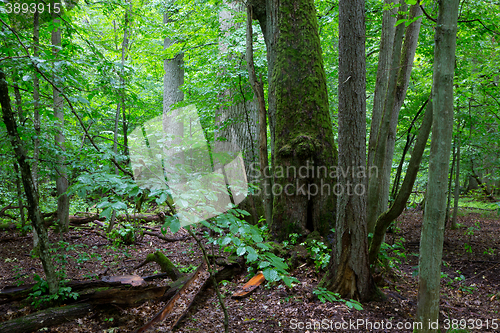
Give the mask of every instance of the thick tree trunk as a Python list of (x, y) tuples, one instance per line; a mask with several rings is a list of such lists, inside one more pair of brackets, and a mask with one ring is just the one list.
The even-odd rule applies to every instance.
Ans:
[(276, 59), (273, 72), (272, 81), (276, 95), (276, 135), (274, 159), (274, 183), (272, 189), (274, 201), (271, 231), (278, 240), (286, 239), (290, 233), (306, 234), (317, 229), (323, 236), (328, 234), (336, 214), (335, 180), (330, 173), (337, 164), (336, 148), (334, 144), (332, 122), (330, 118), (325, 74), (323, 63), (314, 0), (286, 0), (279, 3), (278, 10), (278, 32), (276, 48)]
[[(64, 232), (68, 230), (69, 226), (69, 198), (66, 193), (68, 186), (67, 170), (64, 164), (65, 160), (64, 154), (61, 154), (58, 158), (58, 163), (56, 167), (56, 176), (57, 206), (57, 218), (60, 231)], [(63, 133), (64, 125), (64, 121), (63, 98), (58, 90), (61, 86), (59, 76), (56, 69), (54, 76), (54, 84), (57, 85), (53, 87), (53, 102), (54, 116), (58, 119), (59, 123), (55, 137), (55, 144), (63, 153), (65, 150), (65, 137)], [(52, 31), (51, 39), (53, 47), (53, 54), (56, 61), (59, 50), (61, 46), (61, 29), (57, 28)], [(60, 20), (55, 16), (54, 21), (53, 19), (54, 24), (59, 24)]]
[(403, 211), (410, 195), (419, 169), (421, 160), (425, 149), (432, 125), (433, 116), (432, 103), (428, 102), (423, 121), (418, 134), (416, 143), (412, 153), (411, 157), (401, 189), (395, 199), (390, 209), (378, 217), (376, 224), (376, 226), (370, 246), (369, 258), (371, 265), (375, 263), (387, 230), (393, 220), (397, 218)]
[(449, 160), (453, 127), (453, 89), (458, 11), (459, 0), (438, 0), (439, 10), (435, 35), (435, 46), (432, 103), (433, 103), (433, 134), (432, 132), (426, 207), (422, 229), (420, 248), (418, 305), (416, 320), (422, 322), (424, 327), (420, 332), (436, 332), (437, 330), (428, 327), (428, 322), (437, 322), (439, 314), (440, 288), (446, 197), (446, 187), (449, 165)]
[(12, 111), (6, 78), (4, 73), (0, 70), (0, 103), (2, 107), (2, 116), (8, 132), (10, 142), (15, 152), (16, 158), (20, 168), (24, 189), (28, 204), (28, 215), (39, 238), (39, 245), (38, 243), (39, 252), (49, 288), (49, 291), (52, 295), (58, 291), (58, 281), (55, 270), (49, 250), (50, 246), (48, 239), (47, 231), (44, 226), (39, 207), (38, 193), (35, 189), (33, 177), (26, 152), (23, 143), (20, 139), (14, 115)]
[[(338, 169), (343, 170), (353, 169), (357, 172), (339, 172), (338, 185), (345, 190), (337, 199), (336, 232), (336, 252), (332, 258), (333, 264), (324, 279), (323, 283), (329, 290), (340, 293), (344, 297), (366, 300), (370, 298), (374, 286), (368, 261), (368, 244), (366, 220), (366, 175), (358, 171), (366, 169), (366, 74), (365, 51), (365, 0), (348, 1), (344, 0), (339, 2), (339, 81), (338, 85), (339, 99), (339, 160)], [(353, 190), (349, 194), (349, 186)]]
[[(254, 90), (254, 95), (252, 99), (246, 99), (244, 95), (253, 89), (252, 82), (240, 78), (239, 86), (232, 89), (227, 89), (223, 94), (223, 104), (225, 104), (219, 111), (217, 121), (220, 128), (216, 140), (223, 138), (232, 143), (236, 143), (243, 153), (243, 159), (248, 183), (263, 187), (262, 178), (258, 176), (262, 170), (260, 160), (260, 139), (262, 135), (266, 136), (265, 158), (267, 159), (267, 120), (263, 125), (260, 119), (260, 103), (258, 94)], [(265, 215), (263, 190), (253, 195), (249, 193), (247, 197), (237, 206), (240, 208), (246, 210), (252, 214), (248, 221), (252, 223), (257, 223), (260, 216)], [(245, 6), (240, 2), (228, 2), (225, 3), (230, 9), (221, 11), (219, 18), (221, 30), (225, 32), (226, 36), (230, 34), (229, 30), (237, 26), (234, 20), (234, 12), (245, 11)], [(233, 57), (240, 58), (245, 58), (245, 54), (236, 54), (228, 52), (230, 46), (221, 40), (219, 49), (222, 56), (230, 59)], [(240, 102), (235, 102), (235, 100), (243, 100)], [(264, 134), (261, 133), (264, 126)], [(266, 113), (264, 104), (264, 114)]]

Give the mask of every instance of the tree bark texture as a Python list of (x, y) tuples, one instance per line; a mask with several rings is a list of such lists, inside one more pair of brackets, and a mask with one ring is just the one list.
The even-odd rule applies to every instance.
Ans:
[[(342, 0), (339, 4), (339, 80), (338, 84), (339, 100), (339, 140), (338, 169), (343, 170), (365, 170), (366, 164), (366, 73), (365, 50), (365, 0), (350, 1)], [(333, 264), (326, 276), (324, 284), (329, 290), (340, 293), (344, 297), (368, 300), (373, 289), (373, 282), (368, 261), (368, 242), (366, 220), (366, 177), (359, 173), (347, 172), (339, 172), (338, 184), (344, 191), (337, 198), (336, 233), (336, 254), (332, 256)]]
[[(56, 180), (57, 202), (57, 218), (59, 227), (61, 231), (67, 231), (69, 227), (69, 209), (70, 205), (69, 198), (66, 193), (68, 186), (68, 181), (67, 170), (64, 164), (65, 160), (64, 154), (65, 150), (65, 137), (63, 133), (64, 127), (64, 121), (63, 98), (60, 93), (61, 86), (57, 68), (57, 65), (54, 70), (54, 84), (56, 85), (53, 89), (53, 102), (54, 116), (59, 120), (57, 131), (55, 135), (55, 144), (61, 151), (63, 154), (58, 155), (58, 162), (56, 166)], [(56, 60), (61, 46), (61, 29), (57, 28), (52, 31), (51, 39), (53, 47), (53, 54)], [(60, 20), (55, 15), (54, 24), (59, 24)]]
[[(384, 187), (389, 185), (384, 183), (384, 166), (386, 162), (387, 140), (391, 123), (396, 98), (398, 70), (400, 64), (402, 44), (404, 32), (404, 25), (400, 24), (396, 28), (388, 78), (387, 89), (379, 130), (377, 134), (377, 140), (373, 160), (373, 165), (377, 172), (373, 173), (369, 178), (367, 202), (367, 218), (368, 232), (373, 234), (377, 217), (388, 207), (382, 207), (384, 201), (382, 197)], [(406, 3), (403, 3), (400, 8), (401, 12), (406, 9)], [(404, 18), (403, 14), (399, 13), (398, 19)]]
[[(259, 144), (260, 133), (261, 129), (259, 125), (259, 104), (258, 95), (254, 93), (253, 97), (247, 100), (245, 96), (252, 88), (251, 83), (240, 76), (238, 86), (233, 89), (227, 89), (223, 94), (223, 102), (224, 106), (219, 110), (219, 114), (217, 119), (220, 129), (215, 139), (223, 138), (228, 140), (229, 142), (236, 143), (243, 153), (243, 159), (248, 183), (261, 186), (261, 179), (255, 171), (260, 169)], [(239, 204), (239, 208), (249, 211), (252, 215), (249, 222), (253, 223), (257, 223), (259, 216), (265, 215), (263, 197), (260, 193), (250, 194)], [(226, 2), (229, 9), (221, 12), (219, 18), (221, 29), (228, 37), (231, 29), (237, 27), (234, 21), (234, 12), (246, 11), (245, 6), (239, 2)], [(223, 57), (235, 57), (228, 53), (230, 45), (228, 45), (221, 40), (219, 49)], [(245, 53), (235, 55), (237, 57), (245, 58)], [(267, 137), (267, 128), (264, 133)]]
[(2, 108), (2, 116), (8, 132), (10, 142), (15, 152), (16, 157), (21, 173), (25, 193), (28, 205), (28, 215), (39, 238), (39, 243), (38, 245), (40, 258), (43, 266), (49, 288), (49, 291), (52, 295), (58, 291), (58, 281), (55, 270), (49, 250), (50, 245), (48, 238), (47, 231), (44, 226), (39, 207), (38, 193), (35, 189), (34, 181), (30, 166), (28, 162), (28, 157), (23, 144), (19, 136), (18, 130), (11, 104), (6, 78), (4, 73), (0, 69), (0, 104)]
[(336, 215), (336, 197), (333, 193), (336, 180), (330, 174), (331, 168), (337, 165), (336, 149), (333, 138), (332, 122), (330, 118), (325, 74), (323, 63), (314, 0), (287, 0), (275, 2), (278, 13), (278, 33), (276, 45), (276, 58), (273, 71), (272, 82), (276, 95), (276, 116), (274, 165), (274, 182), (271, 190), (274, 198), (272, 232), (277, 239), (286, 239), (290, 233), (306, 234), (314, 229), (325, 235), (329, 232)]
[(446, 186), (448, 174), (453, 126), (453, 86), (458, 12), (459, 0), (438, 0), (439, 9), (435, 35), (433, 86), (432, 100), (433, 106), (433, 126), (429, 166), (429, 176), (427, 190), (427, 197), (421, 235), (419, 271), (419, 285), (417, 315), (416, 319), (424, 324), (421, 332), (436, 332), (426, 325), (429, 321), (437, 321), (439, 315), (440, 285), (446, 201)]
[(267, 138), (267, 112), (265, 104), (262, 78), (259, 82), (256, 76), (253, 54), (253, 36), (252, 19), (253, 9), (250, 4), (247, 8), (247, 19), (246, 42), (246, 56), (249, 75), (249, 80), (259, 104), (259, 157), (261, 177), (261, 187), (264, 204), (264, 216), (267, 223), (272, 224), (272, 193), (264, 190), (271, 188), (271, 179), (269, 171), (268, 149)]
[(402, 186), (389, 210), (388, 210), (378, 217), (375, 230), (371, 241), (369, 257), (371, 265), (375, 263), (387, 230), (393, 220), (397, 218), (403, 211), (413, 188), (414, 183), (419, 170), (420, 164), (428, 139), (432, 127), (433, 115), (432, 103), (428, 102), (424, 117), (417, 138), (403, 182)]

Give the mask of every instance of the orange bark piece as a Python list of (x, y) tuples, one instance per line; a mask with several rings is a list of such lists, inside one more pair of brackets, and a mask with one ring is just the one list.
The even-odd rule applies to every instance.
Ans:
[(233, 293), (232, 297), (234, 298), (238, 298), (246, 296), (248, 294), (257, 288), (265, 279), (264, 275), (262, 273), (258, 273), (253, 277), (242, 287), (234, 293)]

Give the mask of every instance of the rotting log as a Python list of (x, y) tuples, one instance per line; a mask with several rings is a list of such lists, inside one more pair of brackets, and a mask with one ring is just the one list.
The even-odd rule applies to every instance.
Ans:
[(5, 333), (24, 333), (36, 331), (45, 327), (49, 327), (62, 324), (71, 320), (85, 316), (92, 310), (92, 305), (88, 303), (81, 303), (79, 304), (47, 309), (22, 317), (8, 321), (0, 322), (0, 332)]

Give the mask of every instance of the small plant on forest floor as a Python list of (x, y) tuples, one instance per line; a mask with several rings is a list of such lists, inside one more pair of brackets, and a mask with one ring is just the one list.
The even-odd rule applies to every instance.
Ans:
[(393, 269), (399, 267), (406, 258), (405, 248), (404, 248), (403, 244), (405, 241), (404, 237), (400, 239), (391, 245), (385, 242), (381, 246), (379, 254), (379, 260), (388, 268)]
[(56, 303), (60, 303), (70, 298), (77, 299), (79, 295), (78, 293), (72, 291), (71, 287), (66, 286), (61, 282), (57, 293), (53, 294), (49, 294), (49, 288), (48, 283), (37, 274), (34, 274), (34, 279), (36, 282), (32, 289), (34, 292), (30, 293), (28, 299), (32, 300), (32, 304), (37, 308)]
[(330, 260), (330, 255), (331, 249), (325, 244), (321, 241), (313, 239), (307, 243), (301, 243), (301, 245), (306, 246), (307, 250), (311, 256), (314, 261), (315, 267), (317, 271), (323, 270), (327, 267)]
[(476, 231), (480, 231), (481, 229), (481, 227), (479, 221), (478, 221), (472, 226), (468, 227), (466, 231), (465, 230), (465, 235), (468, 236), (468, 243), (464, 243), (464, 245), (466, 252), (470, 253), (474, 252), (472, 250), (471, 242), (472, 244), (472, 237)]
[(363, 308), (361, 304), (357, 301), (352, 299), (348, 300), (342, 299), (340, 296), (340, 294), (329, 291), (326, 288), (318, 287), (313, 292), (318, 298), (322, 303), (329, 302), (343, 302), (350, 309), (363, 310)]
[(463, 292), (466, 292), (472, 294), (477, 290), (477, 286), (474, 283), (468, 286), (465, 283), (467, 279), (466, 279), (464, 275), (463, 276), (459, 270), (457, 272), (458, 276), (457, 276), (453, 279), (449, 278), (448, 274), (444, 273), (441, 273), (441, 278), (448, 278), (448, 280), (447, 285), (451, 287), (454, 283), (458, 284), (458, 289)]

